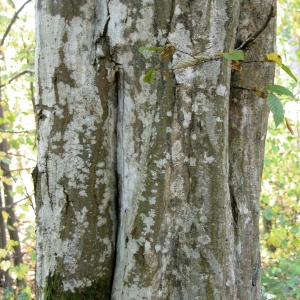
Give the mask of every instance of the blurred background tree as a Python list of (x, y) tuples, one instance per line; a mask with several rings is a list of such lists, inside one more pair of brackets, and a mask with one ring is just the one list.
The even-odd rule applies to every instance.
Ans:
[[(300, 165), (299, 155), (300, 141), (299, 137), (300, 131), (299, 120), (300, 116), (299, 107), (300, 91), (299, 84), (278, 70), (276, 76), (276, 84), (284, 85), (294, 93), (296, 99), (285, 98), (285, 114), (294, 132), (293, 136), (283, 124), (276, 129), (272, 118), (270, 118), (266, 145), (261, 198), (261, 234), (263, 275), (262, 280), (266, 299), (300, 299), (300, 230), (299, 226), (300, 216), (300, 173), (299, 169)], [(278, 14), (277, 18), (278, 30), (277, 44), (278, 52), (288, 64), (296, 76), (300, 79), (300, 0), (278, 0)]]
[(0, 143), (0, 242), (0, 299), (31, 299), (33, 292), (33, 281), (35, 260), (35, 254), (34, 250), (35, 244), (34, 217), (32, 206), (32, 199), (33, 189), (30, 175), (35, 164), (36, 157), (35, 148), (35, 125), (33, 109), (34, 99), (34, 30), (33, 4), (31, 0), (22, 1), (0, 0), (0, 7)]

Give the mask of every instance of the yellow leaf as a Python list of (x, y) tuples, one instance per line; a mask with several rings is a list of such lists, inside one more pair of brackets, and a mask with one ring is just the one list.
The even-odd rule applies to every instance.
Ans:
[(274, 52), (272, 53), (267, 54), (267, 59), (270, 61), (274, 61), (276, 63), (280, 66), (282, 66), (282, 60), (281, 56)]
[(0, 258), (5, 258), (7, 254), (7, 251), (4, 249), (0, 249)]
[(5, 139), (9, 138), (11, 135), (12, 134), (8, 133), (4, 132), (3, 134), (2, 132), (2, 138)]
[(2, 211), (2, 215), (5, 220), (7, 220), (9, 216), (9, 215), (6, 211)]
[(6, 183), (8, 185), (13, 185), (13, 181), (12, 178), (8, 178), (4, 176), (3, 176), (1, 180), (2, 180), (2, 182)]
[(11, 266), (11, 265), (10, 261), (2, 261), (0, 264), (1, 268), (5, 271), (9, 269)]

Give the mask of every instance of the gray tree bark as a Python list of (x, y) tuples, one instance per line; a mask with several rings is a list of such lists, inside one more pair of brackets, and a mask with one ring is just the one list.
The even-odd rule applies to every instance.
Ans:
[[(186, 56), (185, 52), (213, 57), (217, 54), (237, 47), (266, 22), (273, 1), (243, 0), (194, 1), (172, 0), (111, 0), (65, 1), (37, 0), (36, 5), (36, 39), (37, 91), (36, 111), (38, 122), (39, 152), (38, 164), (34, 174), (37, 206), (37, 299), (226, 299), (261, 299), (259, 233), (259, 195), (268, 113), (267, 101), (258, 97), (252, 90), (255, 85), (260, 89), (274, 80), (274, 66), (264, 61), (265, 54), (273, 51), (275, 38), (275, 23), (274, 18), (254, 44), (246, 50), (242, 73), (231, 70), (230, 62), (222, 59), (214, 60), (193, 67), (171, 71), (168, 79), (160, 72), (151, 87), (142, 80), (148, 69), (158, 64), (164, 70)], [(166, 37), (178, 50), (163, 61), (157, 54), (139, 53), (140, 46), (157, 46), (166, 44)]]

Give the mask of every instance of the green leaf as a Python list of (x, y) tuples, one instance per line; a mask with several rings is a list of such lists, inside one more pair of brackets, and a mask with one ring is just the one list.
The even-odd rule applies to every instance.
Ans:
[(10, 122), (14, 122), (16, 119), (16, 115), (12, 115), (12, 114), (7, 117), (7, 118)]
[(15, 228), (13, 226), (9, 225), (7, 225), (8, 229), (12, 231), (15, 231)]
[(16, 193), (22, 194), (23, 193), (24, 187), (19, 185), (17, 187), (16, 185), (15, 191), (16, 189)]
[(266, 209), (262, 214), (265, 219), (269, 220), (273, 219), (271, 218), (276, 216), (276, 213), (272, 210), (273, 209), (269, 207), (269, 208)]
[(146, 74), (143, 79), (144, 82), (151, 84), (155, 75), (155, 73), (156, 73), (154, 68), (151, 68)]
[(139, 48), (139, 52), (142, 53), (147, 50), (148, 51), (154, 51), (163, 50), (163, 47), (147, 47), (143, 46)]
[(285, 248), (287, 248), (288, 244), (286, 239), (284, 239), (281, 241), (281, 245)]
[(261, 196), (263, 197), (261, 198), (262, 202), (265, 202), (263, 203), (269, 204), (270, 200), (269, 202), (269, 197), (265, 196)]
[(30, 137), (26, 137), (26, 143), (32, 146), (34, 145), (34, 143), (31, 139)]
[(283, 64), (282, 64), (281, 68), (289, 75), (297, 82), (298, 81), (296, 77), (291, 71), (289, 67)]
[(14, 140), (12, 140), (11, 143), (12, 148), (17, 150), (18, 148), (19, 150), (20, 144), (18, 141)]
[(269, 90), (277, 94), (284, 95), (291, 97), (294, 97), (293, 93), (291, 91), (284, 87), (279, 85), (269, 85), (265, 86), (265, 89)]
[(10, 261), (2, 261), (0, 264), (0, 266), (4, 271), (8, 270), (11, 266), (11, 265)]
[(228, 53), (223, 53), (223, 57), (228, 60), (244, 60), (244, 54), (243, 50), (233, 50), (232, 52)]
[(11, 160), (9, 158), (5, 157), (4, 157), (0, 160), (3, 160), (1, 161), (7, 164), (10, 164), (11, 162)]
[(29, 254), (31, 259), (34, 260), (36, 259), (36, 252), (32, 252)]
[(275, 95), (271, 94), (269, 94), (267, 100), (268, 100), (268, 104), (273, 115), (276, 127), (283, 122), (284, 118), (284, 112), (283, 107), (281, 102)]

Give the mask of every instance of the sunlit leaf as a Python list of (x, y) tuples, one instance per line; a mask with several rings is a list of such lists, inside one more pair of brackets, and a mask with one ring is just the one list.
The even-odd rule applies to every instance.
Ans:
[(29, 212), (29, 206), (27, 204), (23, 204), (19, 206), (21, 207), (20, 208), (24, 211)]
[(270, 61), (274, 61), (276, 63), (280, 66), (282, 66), (282, 60), (281, 56), (274, 52), (267, 54), (267, 59)]
[(5, 211), (3, 209), (2, 214), (2, 216), (4, 220), (7, 220), (9, 216), (9, 214)]
[(19, 194), (23, 193), (24, 187), (19, 185), (18, 186), (17, 185), (15, 189), (16, 193), (20, 193)]
[(18, 141), (14, 140), (12, 140), (11, 143), (12, 148), (17, 150), (18, 148), (19, 150), (20, 144)]
[(268, 85), (264, 87), (266, 88), (265, 89), (269, 90), (277, 94), (284, 95), (291, 97), (294, 97), (293, 93), (291, 91), (284, 87), (280, 85)]
[(4, 249), (0, 249), (0, 258), (5, 258), (6, 257), (8, 252), (6, 252), (8, 251)]
[(223, 53), (223, 57), (228, 60), (244, 60), (244, 54), (243, 50), (234, 50), (229, 53)]
[(36, 252), (31, 252), (30, 255), (31, 259), (34, 260), (36, 259)]
[(283, 107), (281, 102), (275, 95), (271, 94), (269, 94), (267, 100), (268, 98), (268, 104), (273, 115), (276, 127), (283, 122), (284, 116), (284, 112)]
[(30, 137), (26, 137), (26, 143), (33, 146), (34, 144), (34, 143)]
[(289, 67), (283, 64), (282, 65), (282, 69), (290, 76), (297, 82), (298, 81), (296, 77), (291, 71)]
[(273, 219), (271, 218), (276, 216), (276, 214), (272, 209), (271, 207), (270, 207), (266, 209), (262, 214), (265, 219), (269, 220)]
[(5, 271), (7, 271), (11, 266), (11, 265), (10, 261), (6, 260), (2, 261), (1, 260), (0, 267)]

